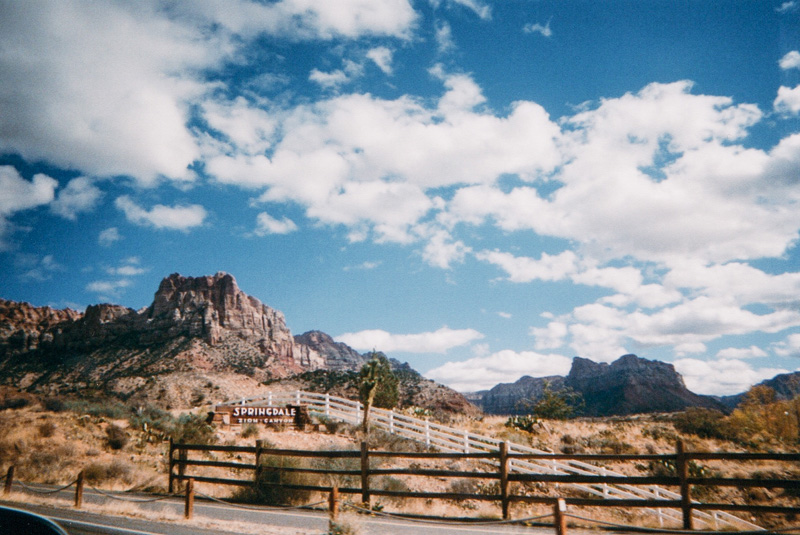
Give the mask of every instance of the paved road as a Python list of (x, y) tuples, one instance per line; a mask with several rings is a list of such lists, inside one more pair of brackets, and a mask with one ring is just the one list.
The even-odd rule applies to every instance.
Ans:
[[(171, 498), (156, 502), (140, 502), (134, 504), (139, 516), (152, 517), (152, 520), (102, 514), (75, 509), (71, 507), (74, 497), (74, 489), (69, 489), (51, 496), (51, 505), (35, 505), (16, 502), (0, 502), (10, 506), (29, 510), (53, 519), (73, 535), (100, 534), (123, 535), (212, 535), (236, 533), (260, 533), (266, 535), (318, 535), (328, 532), (328, 518), (326, 512), (268, 508), (241, 508), (199, 499), (195, 502), (194, 519), (190, 523), (182, 519), (184, 505), (182, 500)], [(364, 535), (457, 535), (483, 534), (514, 535), (541, 535), (554, 533), (553, 528), (536, 528), (514, 525), (447, 524), (421, 523), (402, 519), (359, 516), (356, 521)], [(84, 503), (100, 505), (109, 503), (111, 498), (88, 489), (84, 492)], [(127, 496), (132, 500), (146, 500), (149, 495)], [(155, 520), (166, 517), (173, 521)], [(124, 509), (133, 507), (128, 505), (119, 505)], [(48, 487), (36, 485), (42, 490)], [(579, 532), (570, 530), (571, 535)]]

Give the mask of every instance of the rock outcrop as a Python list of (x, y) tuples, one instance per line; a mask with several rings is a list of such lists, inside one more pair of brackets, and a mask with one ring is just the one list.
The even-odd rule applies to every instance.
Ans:
[(626, 355), (612, 363), (597, 363), (585, 358), (575, 357), (569, 374), (565, 377), (558, 376), (542, 378), (524, 377), (514, 383), (502, 384), (469, 398), (480, 406), (485, 412), (495, 414), (519, 414), (526, 411), (525, 400), (530, 404), (540, 398), (547, 384), (554, 391), (568, 387), (582, 396), (584, 404), (582, 416), (606, 416), (645, 413), (681, 411), (689, 407), (701, 407), (725, 410), (726, 406), (714, 397), (695, 394), (686, 388), (681, 377), (671, 364), (643, 359), (633, 355)]
[(325, 361), (325, 368), (336, 371), (341, 370), (359, 370), (364, 363), (369, 359), (365, 356), (360, 354), (346, 344), (336, 342), (327, 334), (323, 332), (314, 330), (295, 336), (294, 341), (301, 346), (302, 350), (307, 350), (314, 351), (323, 357)]

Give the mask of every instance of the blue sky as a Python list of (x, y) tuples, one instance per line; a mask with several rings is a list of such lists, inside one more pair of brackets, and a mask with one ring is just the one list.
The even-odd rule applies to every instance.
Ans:
[(443, 383), (468, 392), (528, 375), (566, 374), (574, 355), (608, 363), (628, 352), (673, 363), (694, 392), (734, 394), (765, 378), (800, 368), (800, 2), (758, 1), (313, 0), (159, 2), (0, 2), (0, 297), (61, 308), (111, 301), (137, 309), (149, 305), (160, 280), (174, 271), (191, 277), (229, 271), (243, 290), (284, 313), (293, 334), (318, 328), (362, 351), (381, 349)]

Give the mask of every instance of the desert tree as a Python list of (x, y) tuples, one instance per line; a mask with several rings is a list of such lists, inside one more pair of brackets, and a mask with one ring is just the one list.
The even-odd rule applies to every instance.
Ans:
[(358, 375), (359, 393), (360, 400), (364, 406), (364, 413), (362, 423), (362, 428), (365, 434), (368, 432), (370, 410), (373, 405), (382, 408), (394, 408), (397, 404), (399, 397), (398, 380), (392, 370), (391, 364), (388, 359), (383, 353), (373, 350), (368, 361), (361, 368)]

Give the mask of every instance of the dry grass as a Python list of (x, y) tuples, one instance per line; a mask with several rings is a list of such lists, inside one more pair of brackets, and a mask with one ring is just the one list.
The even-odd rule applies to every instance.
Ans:
[[(0, 410), (0, 471), (15, 464), (18, 478), (27, 482), (67, 484), (83, 469), (89, 484), (107, 490), (141, 489), (155, 491), (167, 491), (167, 443), (129, 425), (128, 421), (70, 411), (48, 411), (40, 404), (31, 401), (26, 407)], [(557, 453), (606, 453), (673, 454), (679, 434), (668, 417), (655, 415), (643, 417), (546, 421), (528, 433), (506, 427), (506, 418), (489, 416), (479, 420), (456, 416), (451, 418), (451, 426)], [(281, 431), (259, 428), (217, 430), (217, 444), (253, 446), (258, 439), (277, 448), (318, 450), (358, 449), (360, 433), (343, 425), (336, 433), (314, 433), (289, 429)], [(500, 504), (475, 500), (462, 501), (413, 499), (399, 500), (375, 497), (372, 502), (388, 512), (454, 517), (499, 518)], [(496, 493), (496, 480), (453, 479), (392, 476), (372, 479), (376, 487), (394, 490)], [(793, 466), (774, 462), (739, 464), (710, 461), (694, 467), (724, 477), (799, 477)], [(729, 488), (696, 496), (700, 501), (798, 505), (798, 498), (778, 489), (743, 489)], [(573, 512), (598, 520), (653, 527), (659, 526), (657, 518), (637, 510), (613, 510), (605, 508), (584, 508)], [(445, 463), (417, 459), (384, 461), (380, 467), (411, 467), (473, 471), (492, 471), (484, 464), (462, 460)], [(512, 492), (551, 497), (578, 495), (566, 486), (531, 484), (524, 486), (512, 483)], [(733, 442), (685, 436), (689, 451), (743, 451), (742, 447)], [(656, 473), (664, 467), (638, 463), (604, 463), (609, 469), (634, 476)], [(252, 477), (252, 471), (191, 467), (191, 473), (215, 477), (245, 479)], [(512, 518), (535, 517), (550, 513), (549, 506), (513, 504)], [(251, 455), (218, 452), (205, 454), (204, 459), (253, 463)], [(109, 445), (108, 430), (114, 426), (124, 430), (130, 438), (121, 449), (115, 450)], [(196, 488), (203, 494), (223, 498), (231, 496), (231, 487), (198, 484)], [(407, 446), (375, 433), (379, 449), (399, 450)], [(112, 505), (114, 514), (141, 515), (137, 507)], [(763, 518), (772, 527), (784, 525), (793, 519)], [(322, 501), (327, 497), (317, 494), (310, 497), (309, 501)], [(20, 501), (32, 502), (32, 497), (25, 493)]]

